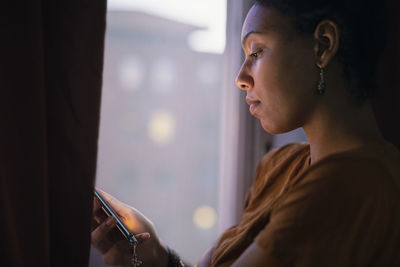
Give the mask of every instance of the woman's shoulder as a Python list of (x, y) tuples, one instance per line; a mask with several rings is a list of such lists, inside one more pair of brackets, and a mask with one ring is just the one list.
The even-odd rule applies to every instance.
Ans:
[[(299, 255), (299, 259), (303, 256), (313, 258), (316, 254), (329, 259), (331, 251), (341, 252), (343, 247), (352, 248), (359, 253), (361, 263), (370, 251), (386, 251), (385, 257), (390, 258), (397, 254), (399, 235), (398, 226), (400, 222), (400, 160), (399, 151), (393, 146), (387, 144), (367, 145), (356, 149), (328, 156), (314, 163), (291, 184), (274, 207), (271, 214), (269, 224), (256, 236), (256, 243), (267, 252), (276, 255)], [(344, 259), (349, 256), (344, 254)]]
[(306, 143), (290, 143), (279, 148), (273, 149), (264, 156), (259, 163), (254, 177), (253, 190), (257, 192), (274, 183), (281, 181), (286, 178), (291, 177), (295, 177), (307, 168), (310, 155), (309, 145)]
[(361, 191), (368, 193), (370, 189), (386, 188), (385, 190), (389, 188), (400, 191), (400, 153), (394, 146), (388, 143), (382, 143), (380, 144), (368, 144), (356, 149), (328, 156), (311, 165), (299, 180), (300, 183), (307, 183), (316, 182), (324, 184), (336, 184)]
[(275, 166), (301, 157), (305, 157), (309, 156), (310, 151), (308, 143), (303, 142), (301, 143), (290, 143), (278, 148), (276, 148), (270, 151), (261, 159), (260, 163), (260, 167), (264, 168), (268, 165), (271, 166)]

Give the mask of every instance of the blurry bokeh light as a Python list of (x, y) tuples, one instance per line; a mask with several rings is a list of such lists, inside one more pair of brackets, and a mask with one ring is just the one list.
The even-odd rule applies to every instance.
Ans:
[(200, 207), (196, 209), (193, 215), (193, 221), (195, 225), (199, 228), (204, 229), (208, 229), (213, 227), (216, 223), (216, 218), (217, 216), (215, 211), (212, 207), (208, 206), (200, 206)]
[(175, 120), (173, 116), (169, 112), (165, 111), (155, 111), (151, 117), (148, 128), (148, 133), (151, 140), (158, 144), (166, 144), (170, 142), (174, 136), (175, 132)]
[(139, 57), (134, 56), (130, 56), (125, 58), (120, 62), (119, 67), (119, 78), (120, 84), (122, 89), (126, 91), (131, 92), (138, 90), (143, 80), (145, 74), (144, 67), (142, 62)]

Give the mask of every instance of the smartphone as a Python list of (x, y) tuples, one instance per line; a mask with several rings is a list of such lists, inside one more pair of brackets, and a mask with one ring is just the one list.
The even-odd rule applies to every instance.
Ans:
[(102, 210), (104, 211), (107, 216), (112, 216), (116, 219), (117, 223), (116, 225), (119, 230), (127, 240), (130, 244), (138, 243), (137, 242), (137, 241), (133, 234), (132, 234), (118, 215), (114, 210), (102, 196), (95, 189), (94, 194), (95, 196), (99, 201), (101, 205)]

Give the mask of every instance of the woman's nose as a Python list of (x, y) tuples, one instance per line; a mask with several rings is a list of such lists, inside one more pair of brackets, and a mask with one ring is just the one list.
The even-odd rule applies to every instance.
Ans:
[(250, 76), (246, 70), (245, 65), (243, 64), (236, 78), (235, 82), (236, 86), (242, 90), (250, 90), (254, 85), (254, 81), (252, 77)]

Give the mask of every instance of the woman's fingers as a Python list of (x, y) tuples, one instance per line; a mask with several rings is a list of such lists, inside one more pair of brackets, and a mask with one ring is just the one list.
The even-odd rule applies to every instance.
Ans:
[(139, 245), (146, 241), (146, 240), (150, 239), (150, 233), (146, 232), (144, 233), (142, 233), (135, 235), (135, 237), (137, 240)]
[(105, 253), (113, 246), (113, 242), (107, 238), (107, 234), (114, 228), (116, 224), (116, 220), (114, 217), (110, 216), (102, 223), (95, 229), (92, 231), (91, 236), (91, 242), (94, 247), (99, 250), (101, 254)]
[(93, 198), (93, 212), (95, 212), (99, 210), (100, 208), (101, 210), (101, 206), (100, 203), (94, 195)]
[(93, 218), (91, 224), (91, 231), (95, 230), (100, 224), (98, 223), (96, 219)]
[(93, 209), (92, 213), (94, 221), (98, 224), (94, 226), (96, 226), (102, 222), (108, 217), (102, 209), (101, 205), (99, 201), (96, 197), (93, 197)]
[(126, 205), (125, 205), (109, 194), (105, 192), (98, 188), (96, 188), (97, 191), (108, 203), (117, 213), (121, 215), (122, 214), (125, 212), (126, 212)]
[(126, 240), (120, 240), (112, 245), (108, 251), (103, 254), (102, 255), (103, 262), (107, 265), (111, 265), (115, 266), (116, 265), (120, 266), (125, 265), (123, 266), (131, 265), (132, 257), (132, 248), (131, 248)]

